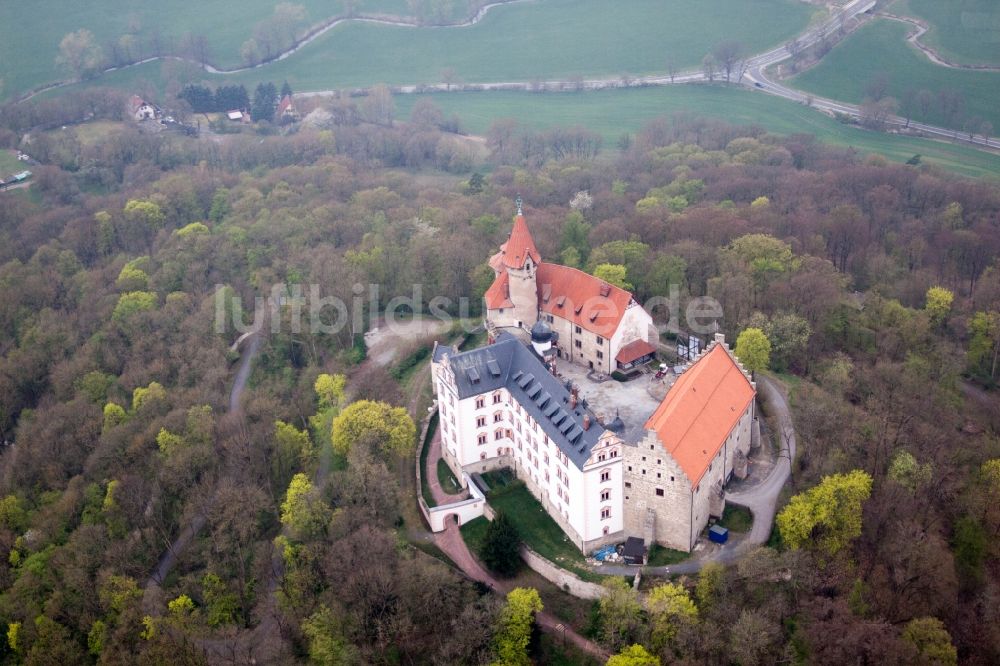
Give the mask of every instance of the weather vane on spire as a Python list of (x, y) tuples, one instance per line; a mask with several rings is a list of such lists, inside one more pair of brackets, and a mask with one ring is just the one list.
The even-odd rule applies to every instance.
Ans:
[(517, 213), (518, 217), (523, 215), (522, 208), (523, 203), (520, 195), (518, 193), (518, 195), (515, 201), (517, 209)]

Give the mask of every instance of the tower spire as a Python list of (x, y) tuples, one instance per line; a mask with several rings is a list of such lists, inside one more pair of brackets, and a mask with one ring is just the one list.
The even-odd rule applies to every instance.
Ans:
[(523, 213), (523, 202), (519, 193), (515, 201), (517, 210), (517, 215), (522, 217)]

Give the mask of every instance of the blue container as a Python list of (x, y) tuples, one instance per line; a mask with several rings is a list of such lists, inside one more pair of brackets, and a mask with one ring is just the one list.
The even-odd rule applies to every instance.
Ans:
[(718, 525), (713, 525), (709, 530), (709, 537), (712, 542), (723, 544), (727, 542), (728, 538), (729, 530)]

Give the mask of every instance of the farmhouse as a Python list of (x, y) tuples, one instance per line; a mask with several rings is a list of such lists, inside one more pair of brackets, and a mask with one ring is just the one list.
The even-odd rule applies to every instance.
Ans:
[(157, 112), (155, 107), (137, 95), (133, 95), (129, 98), (128, 105), (128, 111), (131, 117), (137, 121), (141, 121), (156, 118)]
[(442, 456), (458, 477), (510, 466), (573, 543), (584, 552), (631, 537), (689, 552), (711, 516), (720, 517), (724, 507), (723, 486), (734, 476), (744, 476), (754, 417), (754, 384), (733, 355), (721, 334), (687, 367), (656, 408), (641, 421), (629, 424), (618, 417), (605, 425), (596, 410), (610, 414), (609, 405), (593, 405), (580, 398), (578, 387), (553, 374), (551, 331), (543, 319), (533, 325), (530, 345), (502, 331), (491, 345), (464, 352), (436, 344), (432, 361), (432, 379), (440, 415)]
[(540, 319), (552, 328), (555, 357), (607, 374), (617, 370), (629, 370), (653, 357), (658, 334), (650, 316), (627, 291), (574, 268), (543, 262), (534, 242), (519, 204), (512, 231), (507, 241), (489, 261), (495, 273), (495, 280), (484, 295), (487, 325), (490, 330), (509, 328), (528, 330)]
[(295, 107), (291, 95), (285, 95), (278, 104), (276, 111), (275, 118), (277, 122), (282, 123), (293, 122), (299, 120), (299, 114)]

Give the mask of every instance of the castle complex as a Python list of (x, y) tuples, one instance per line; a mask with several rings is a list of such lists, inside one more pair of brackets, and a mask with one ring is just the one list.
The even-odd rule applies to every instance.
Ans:
[[(442, 456), (458, 476), (510, 466), (572, 541), (584, 552), (631, 537), (689, 552), (711, 516), (720, 517), (724, 508), (723, 487), (734, 476), (745, 476), (755, 414), (755, 386), (720, 334), (685, 368), (662, 400), (630, 423), (617, 416), (606, 424), (599, 412), (609, 406), (587, 404), (576, 385), (556, 375), (559, 358), (600, 374), (633, 368), (655, 357), (657, 334), (650, 315), (625, 291), (578, 270), (542, 262), (520, 210), (508, 241), (491, 260), (497, 278), (485, 295), (490, 345), (463, 352), (441, 345), (435, 347), (432, 364), (433, 381), (440, 417)], [(645, 375), (632, 382), (649, 382)]]

